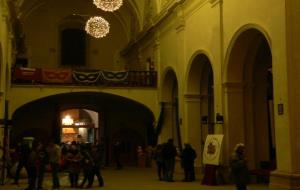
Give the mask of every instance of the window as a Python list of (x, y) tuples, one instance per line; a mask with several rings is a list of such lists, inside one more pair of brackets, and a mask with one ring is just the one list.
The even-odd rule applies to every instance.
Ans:
[(85, 66), (86, 64), (86, 34), (84, 30), (80, 29), (65, 29), (61, 31), (61, 65), (78, 66)]

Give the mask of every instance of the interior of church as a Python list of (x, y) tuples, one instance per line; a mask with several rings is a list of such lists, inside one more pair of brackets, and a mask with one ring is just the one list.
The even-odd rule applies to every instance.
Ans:
[(300, 89), (298, 83), (300, 79), (299, 53), (300, 35), (300, 0), (246, 0), (242, 1), (236, 0), (112, 0), (105, 4), (106, 0), (0, 0), (0, 155), (3, 164), (7, 159), (6, 153), (15, 148), (19, 142), (30, 139), (46, 143), (53, 141), (58, 144), (69, 144), (73, 142), (94, 144), (101, 143), (105, 148), (105, 165), (113, 166), (114, 143), (120, 141), (123, 164), (132, 167), (139, 167), (138, 146), (147, 151), (172, 138), (179, 155), (187, 142), (196, 150), (195, 166), (205, 178), (211, 172), (220, 174), (226, 183), (229, 178), (230, 157), (237, 143), (244, 143), (248, 167), (251, 174), (263, 178), (269, 189), (279, 190), (300, 188), (300, 143), (297, 139), (300, 132), (298, 116)]

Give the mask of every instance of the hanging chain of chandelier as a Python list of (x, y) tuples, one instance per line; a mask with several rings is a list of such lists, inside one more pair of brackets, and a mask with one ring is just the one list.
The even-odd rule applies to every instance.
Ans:
[[(109, 22), (100, 16), (94, 16), (90, 18), (89, 18), (87, 22), (86, 21), (85, 29), (88, 34), (96, 38), (102, 38), (106, 36), (109, 32), (110, 26)], [(122, 5), (123, 4), (123, 0), (93, 0), (93, 4), (98, 8), (104, 11), (108, 12), (112, 12), (119, 9)]]

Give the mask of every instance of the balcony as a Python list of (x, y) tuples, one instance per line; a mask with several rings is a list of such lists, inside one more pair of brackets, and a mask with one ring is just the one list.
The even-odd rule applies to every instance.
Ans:
[(55, 69), (18, 67), (12, 69), (12, 84), (25, 85), (46, 85), (79, 86), (95, 86), (118, 87), (157, 87), (157, 71), (109, 71), (93, 69), (94, 70), (72, 69)]

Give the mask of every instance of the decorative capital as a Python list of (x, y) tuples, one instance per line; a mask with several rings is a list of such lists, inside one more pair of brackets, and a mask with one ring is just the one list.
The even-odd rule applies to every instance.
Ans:
[(180, 5), (174, 10), (176, 10), (177, 18), (176, 25), (175, 27), (177, 32), (179, 32), (183, 30), (184, 30), (185, 26), (185, 21), (183, 9), (181, 5)]
[(199, 94), (185, 94), (184, 97), (186, 102), (199, 102), (201, 98), (201, 95)]

